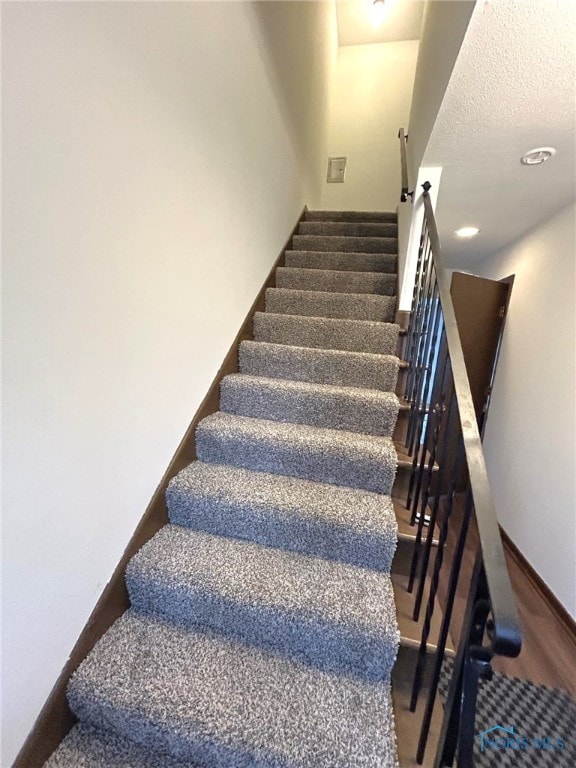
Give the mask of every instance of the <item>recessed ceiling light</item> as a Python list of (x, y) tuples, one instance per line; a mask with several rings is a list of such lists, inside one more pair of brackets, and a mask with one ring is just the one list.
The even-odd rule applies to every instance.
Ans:
[(454, 231), (456, 235), (461, 238), (470, 238), (476, 236), (480, 231), (479, 227), (469, 226), (465, 226)]
[(556, 153), (556, 149), (549, 147), (542, 147), (529, 150), (521, 159), (521, 163), (525, 165), (536, 165), (541, 164), (552, 158)]

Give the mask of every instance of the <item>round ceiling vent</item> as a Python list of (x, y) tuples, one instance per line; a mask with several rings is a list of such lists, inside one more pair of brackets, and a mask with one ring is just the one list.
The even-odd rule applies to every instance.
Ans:
[(541, 147), (530, 150), (521, 159), (521, 163), (525, 165), (538, 165), (547, 161), (555, 155), (556, 151), (553, 147)]

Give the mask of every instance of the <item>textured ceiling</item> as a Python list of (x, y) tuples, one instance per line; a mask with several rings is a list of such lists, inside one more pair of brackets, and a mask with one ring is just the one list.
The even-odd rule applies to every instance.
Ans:
[(336, 6), (339, 46), (350, 45), (390, 42), (419, 39), (423, 13), (425, 3), (418, 0), (386, 0), (384, 7), (384, 17), (379, 24), (374, 24), (373, 5), (372, 0), (336, 0)]
[[(462, 268), (506, 245), (569, 203), (576, 196), (576, 49), (576, 3), (572, 0), (479, 0), (458, 58), (424, 157), (423, 166), (443, 166), (437, 209), (439, 229), (447, 263)], [(556, 147), (557, 155), (543, 166), (521, 166), (520, 157), (530, 149), (542, 146)], [(454, 237), (453, 230), (464, 225), (476, 225), (482, 229), (480, 236), (465, 242)]]

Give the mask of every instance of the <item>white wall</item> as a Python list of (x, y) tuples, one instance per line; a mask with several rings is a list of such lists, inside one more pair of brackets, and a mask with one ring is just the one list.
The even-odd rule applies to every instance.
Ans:
[[(476, 4), (476, 0), (428, 0), (424, 13), (419, 53), (414, 84), (414, 91), (408, 129), (408, 164), (411, 183), (416, 179), (431, 134), (463, 40)], [(437, 158), (433, 164), (437, 166)]]
[[(394, 211), (398, 205), (401, 184), (399, 144), (397, 136), (399, 128), (408, 124), (418, 47), (418, 40), (401, 42), (346, 46), (340, 47), (330, 104), (329, 156), (347, 156), (346, 179), (344, 183), (325, 183), (322, 198), (322, 208), (341, 210), (349, 209)], [(326, 175), (327, 157), (323, 171)]]
[(575, 355), (576, 295), (575, 285), (576, 207), (572, 204), (513, 245), (472, 267), (477, 274), (496, 279), (516, 274), (485, 436), (485, 451), (490, 480), (501, 524), (524, 555), (572, 616), (576, 618), (576, 424)]
[[(334, 9), (332, 3), (45, 3), (3, 4), (4, 381), (3, 726), (2, 767), (11, 764), (121, 554), (262, 283), (304, 204), (318, 205), (326, 154), (328, 79), (337, 54)], [(305, 61), (307, 78), (295, 61)]]

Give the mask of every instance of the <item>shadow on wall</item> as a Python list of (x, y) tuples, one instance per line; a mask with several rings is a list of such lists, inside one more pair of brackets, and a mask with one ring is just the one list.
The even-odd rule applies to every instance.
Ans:
[(324, 180), (324, 167), (327, 151), (330, 83), (336, 62), (337, 42), (335, 11), (331, 3), (257, 2), (252, 4), (255, 21), (255, 37), (260, 43), (260, 51), (265, 62), (271, 85), (292, 143), (303, 176), (310, 179), (310, 188), (305, 190), (309, 204), (319, 204)]

